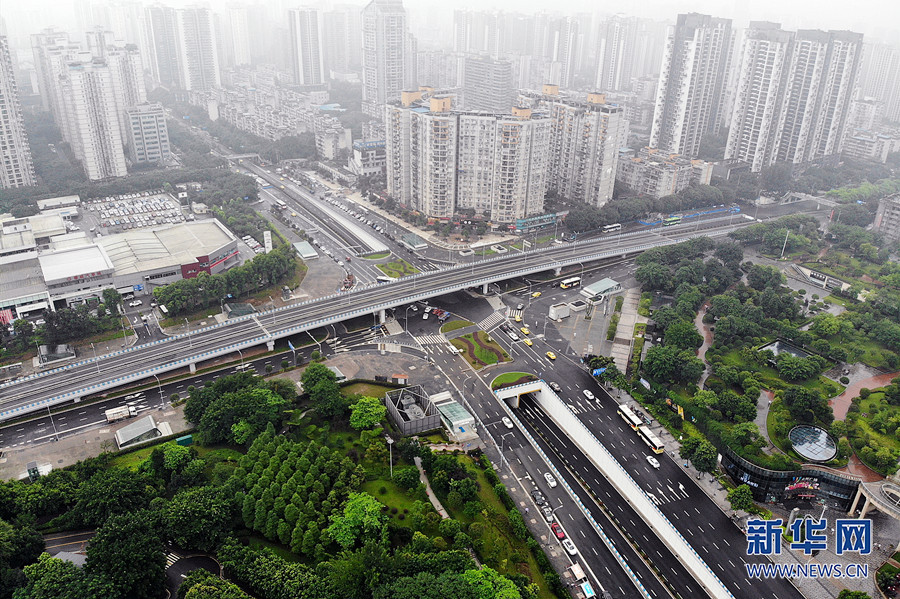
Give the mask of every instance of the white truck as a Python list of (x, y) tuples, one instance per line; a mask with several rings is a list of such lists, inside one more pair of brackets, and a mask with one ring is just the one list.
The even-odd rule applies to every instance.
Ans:
[(548, 315), (551, 320), (557, 321), (570, 316), (570, 309), (569, 304), (565, 303), (559, 303), (550, 306)]
[(115, 408), (109, 409), (104, 412), (108, 423), (112, 423), (121, 420), (136, 416), (138, 412), (134, 406), (122, 406)]

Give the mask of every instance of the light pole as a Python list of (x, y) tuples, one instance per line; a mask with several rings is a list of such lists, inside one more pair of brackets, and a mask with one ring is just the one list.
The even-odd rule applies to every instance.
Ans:
[[(313, 341), (317, 345), (320, 356), (322, 352), (321, 349), (321, 345), (319, 341), (313, 336), (310, 330), (306, 331)], [(294, 361), (296, 365), (296, 356), (294, 356)]]
[(191, 332), (190, 332), (188, 319), (185, 317), (184, 319), (187, 332), (187, 335), (191, 349), (192, 349), (192, 345)]
[(385, 435), (385, 439), (389, 447), (390, 470), (390, 475), (391, 479), (393, 478), (392, 465), (392, 445), (394, 441), (389, 435)]
[(92, 341), (91, 346), (94, 354), (95, 360), (95, 362), (97, 366), (97, 371), (99, 375), (100, 373), (100, 367), (99, 362), (97, 356), (96, 349), (94, 344)]
[(405, 331), (409, 336), (408, 321), (408, 313), (411, 308), (415, 306), (414, 305), (410, 305), (405, 309), (404, 324)]
[(505, 437), (510, 435), (514, 435), (514, 432), (509, 432), (500, 436), (501, 442), (500, 452), (501, 462), (501, 468), (504, 461), (505, 461), (511, 472), (511, 466), (504, 456), (504, 450), (503, 450), (505, 442)]
[(153, 375), (156, 380), (158, 384), (158, 388), (160, 396), (160, 408), (158, 409), (163, 409), (164, 405), (164, 399), (161, 387), (161, 383), (160, 380), (157, 375), (153, 374)]
[(236, 348), (236, 351), (238, 351), (240, 358), (241, 362), (241, 366), (242, 370), (244, 365), (242, 353), (240, 349)]
[(55, 422), (54, 422), (50, 408), (49, 404), (47, 407), (48, 413), (54, 432), (57, 441), (59, 440), (59, 436), (58, 431), (55, 426)]
[(273, 313), (272, 311), (273, 321), (273, 327), (277, 326), (276, 325), (275, 303), (275, 302), (271, 295), (268, 296), (273, 306)]
[(123, 334), (123, 340), (122, 347), (124, 348), (126, 344), (127, 340), (127, 335), (124, 327), (124, 323), (120, 316), (120, 325), (122, 326)]

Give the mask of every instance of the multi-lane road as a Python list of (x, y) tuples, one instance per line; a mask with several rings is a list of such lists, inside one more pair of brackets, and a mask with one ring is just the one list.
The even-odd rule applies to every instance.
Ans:
[[(764, 561), (763, 557), (746, 555), (746, 539), (734, 523), (702, 491), (680, 460), (673, 459), (670, 452), (656, 456), (661, 468), (655, 469), (645, 457), (653, 455), (632, 429), (615, 413), (618, 402), (593, 380), (582, 365), (565, 357), (566, 343), (553, 334), (550, 341), (535, 333), (532, 347), (514, 341), (498, 329), (498, 322), (490, 333), (516, 360), (508, 369), (531, 372), (560, 385), (559, 397), (609, 450), (736, 598), (775, 599), (802, 597), (790, 583), (782, 579), (747, 580), (745, 563)], [(525, 396), (519, 408), (512, 410), (588, 509), (652, 597), (666, 597), (670, 591), (684, 598), (706, 596), (704, 591), (631, 506), (597, 470), (565, 431), (561, 430), (533, 399)], [(479, 383), (453, 353), (437, 350), (430, 355), (447, 374), (460, 382), (461, 390), (518, 476), (519, 482), (529, 489), (538, 488), (554, 506), (563, 505), (554, 513), (579, 548), (577, 559), (596, 575), (600, 588), (613, 589), (613, 596), (639, 596), (632, 583), (561, 486), (549, 488), (542, 475), (549, 470), (519, 429), (509, 431), (500, 421), (506, 410), (489, 390), (490, 380), (500, 372), (495, 369)], [(598, 398), (589, 402), (582, 393), (587, 388)], [(556, 352), (557, 360), (547, 359), (546, 351)], [(506, 296), (511, 309), (517, 298)], [(666, 591), (657, 576), (665, 581)]]
[[(256, 345), (363, 314), (397, 306), (416, 299), (424, 299), (478, 285), (556, 268), (561, 266), (643, 251), (649, 247), (677, 242), (696, 234), (694, 226), (686, 228), (673, 227), (660, 231), (639, 232), (503, 256), (437, 271), (426, 272), (389, 283), (359, 287), (353, 291), (308, 301), (248, 317), (239, 318), (189, 334), (147, 344), (0, 385), (0, 421), (22, 415), (108, 388), (180, 368), (199, 361)], [(710, 228), (703, 230), (704, 235), (723, 235), (742, 223), (738, 220), (730, 226), (727, 219), (723, 222), (709, 222)]]

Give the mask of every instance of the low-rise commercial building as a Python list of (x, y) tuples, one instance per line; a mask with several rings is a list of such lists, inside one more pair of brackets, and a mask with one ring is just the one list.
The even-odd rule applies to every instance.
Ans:
[(633, 192), (658, 198), (676, 193), (686, 188), (692, 183), (708, 185), (712, 176), (713, 164), (700, 160), (690, 160), (679, 155), (666, 153), (654, 148), (644, 147), (637, 155), (632, 149), (623, 149), (619, 151), (619, 162), (615, 179)]

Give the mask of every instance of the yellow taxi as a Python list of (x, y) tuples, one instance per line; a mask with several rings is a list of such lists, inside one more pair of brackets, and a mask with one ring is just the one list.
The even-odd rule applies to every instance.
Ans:
[(549, 351), (547, 353), (546, 351), (546, 355), (550, 360), (554, 360), (556, 359), (556, 355), (554, 352), (550, 351)]
[(533, 344), (532, 340), (529, 338), (524, 338), (523, 341), (527, 346), (532, 346)]
[(532, 299), (533, 298), (537, 298), (541, 296), (543, 292), (537, 291), (531, 294)]
[(517, 323), (522, 321), (522, 319), (521, 315), (516, 315), (515, 318), (515, 322), (517, 322)]
[(530, 330), (526, 327), (524, 326), (520, 328), (521, 332), (525, 335), (529, 335), (530, 334)]

